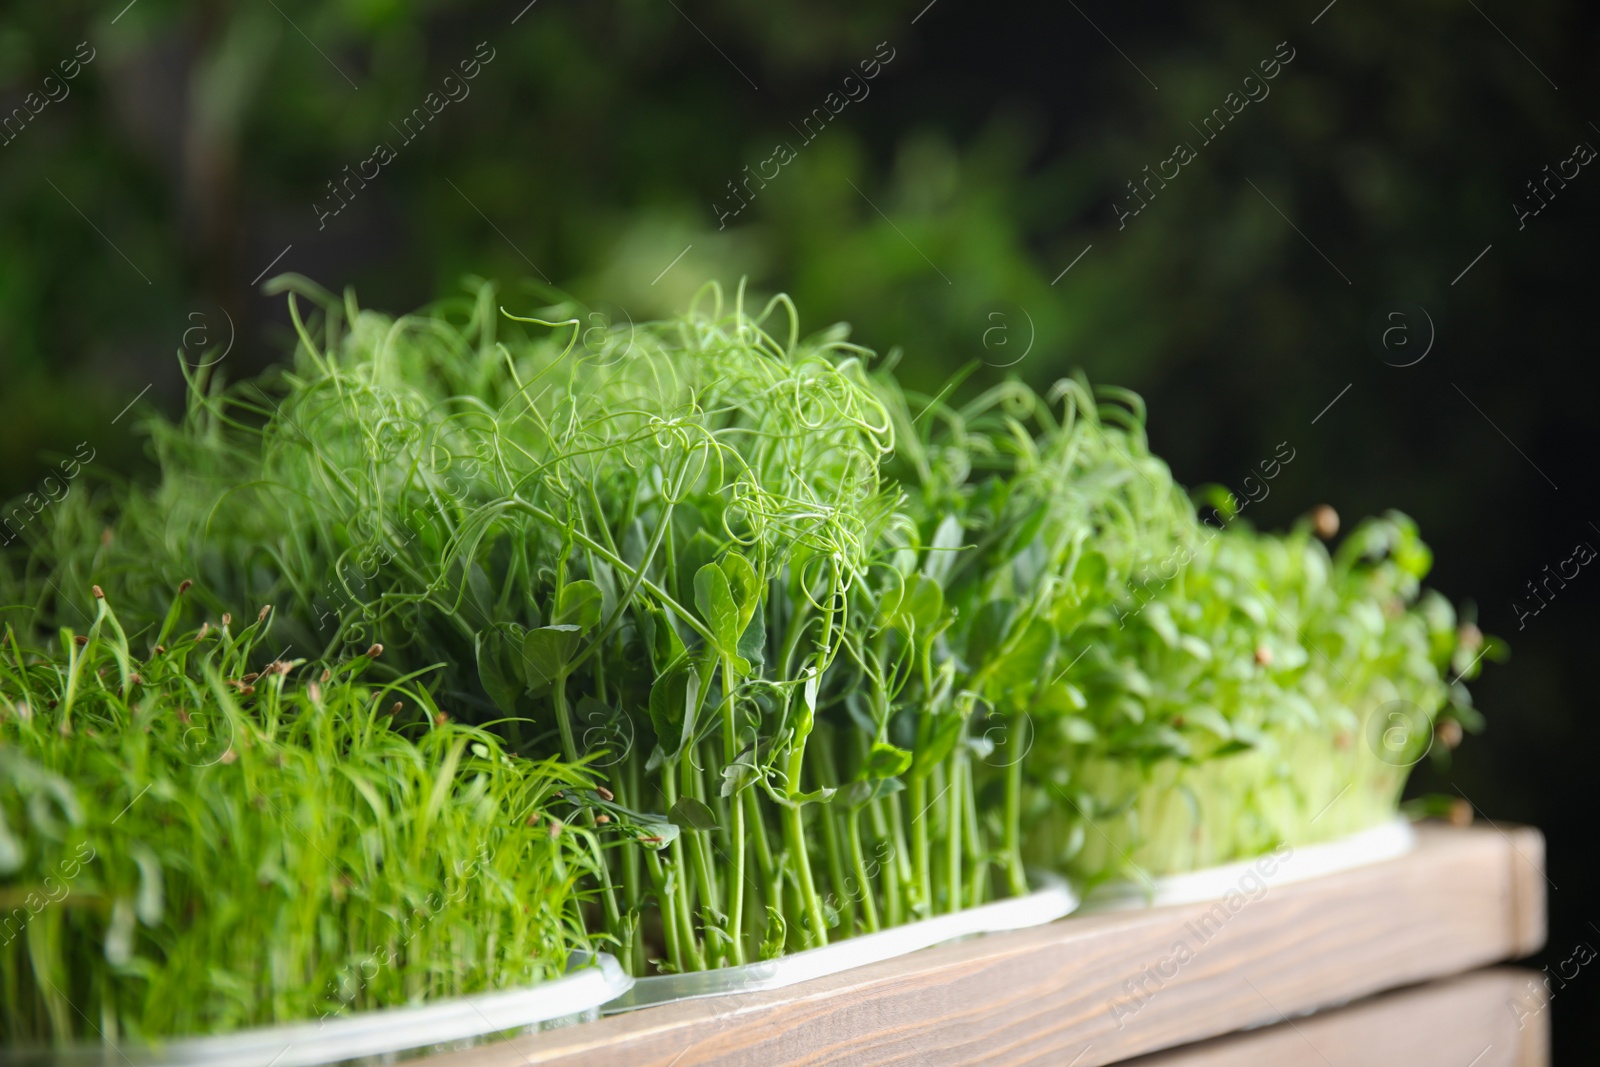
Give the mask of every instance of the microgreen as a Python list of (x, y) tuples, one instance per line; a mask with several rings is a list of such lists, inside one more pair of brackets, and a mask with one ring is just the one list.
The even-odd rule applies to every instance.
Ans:
[[(1463, 682), (1505, 647), (1458, 620), (1447, 600), (1420, 587), (1431, 560), (1411, 521), (1396, 513), (1361, 524), (1330, 556), (1305, 519), (1287, 536), (1260, 535), (1221, 504), (1220, 527), (1207, 521), (1147, 449), (1137, 397), (1070, 379), (1057, 386), (1049, 403), (1014, 382), (959, 407), (936, 402), (914, 420), (926, 427), (913, 447), (900, 447), (924, 525), (961, 520), (973, 545), (971, 557), (953, 569), (944, 595), (961, 605), (949, 646), (993, 712), (1022, 718), (1031, 744), (1025, 758), (1007, 762), (1003, 789), (1033, 860), (1092, 881), (1190, 870), (1260, 854), (1283, 842), (1305, 844), (1370, 827), (1393, 816), (1408, 768), (1428, 751), (1439, 723), (1481, 726)], [(908, 425), (911, 407), (886, 380), (882, 385)]]
[[(1087, 879), (1183, 869), (1363, 827), (1392, 813), (1405, 762), (1369, 746), (1360, 730), (1376, 709), (1404, 701), (1427, 732), (1441, 715), (1477, 724), (1460, 682), (1477, 668), (1448, 604), (1419, 590), (1427, 552), (1400, 516), (1359, 527), (1332, 556), (1302, 528), (1282, 537), (1256, 534), (1237, 519), (1217, 534), (1147, 444), (1139, 397), (1069, 377), (1042, 396), (1013, 380), (965, 399), (908, 395), (839, 327), (805, 339), (785, 297), (747, 310), (744, 293), (707, 286), (680, 318), (607, 330), (564, 297), (538, 309), (504, 309), (490, 286), (412, 317), (387, 318), (291, 276), (283, 279), (298, 342), (291, 368), (228, 388), (196, 374), (185, 420), (148, 424), (161, 481), (68, 498), (31, 537), (13, 600), (64, 625), (76, 607), (60, 590), (105, 585), (136, 633), (172, 628), (236, 602), (278, 603), (273, 634), (318, 661), (349, 663), (374, 640), (387, 650), (361, 683), (428, 689), (508, 751), (591, 785), (564, 790), (565, 815), (591, 872), (584, 926), (614, 939), (635, 974), (738, 964), (1027, 891), (1027, 862), (1064, 868)], [(168, 612), (168, 589), (194, 574), (193, 605)]]
[(362, 655), (317, 671), (296, 660), (261, 663), (271, 620), (150, 634), (162, 646), (145, 653), (125, 636), (106, 600), (96, 599), (96, 615), (84, 634), (63, 630), (59, 651), (28, 650), (8, 627), (0, 662), (0, 1018), (11, 1042), (148, 1040), (284, 1021), (310, 1021), (354, 1011), (520, 985), (561, 975), (574, 951), (592, 947), (580, 914), (591, 853), (586, 829), (559, 829), (560, 792), (588, 788), (586, 772), (557, 762), (512, 759), (493, 732), (451, 721), (417, 677), (370, 682), (371, 658)]

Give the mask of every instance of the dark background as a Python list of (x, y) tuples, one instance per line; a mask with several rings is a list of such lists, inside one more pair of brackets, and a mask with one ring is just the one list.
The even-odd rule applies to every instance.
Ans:
[[(1296, 454), (1252, 516), (1274, 527), (1325, 501), (1348, 519), (1395, 506), (1416, 517), (1437, 555), (1433, 582), (1514, 650), (1475, 687), (1490, 726), (1443, 767), (1421, 766), (1410, 791), (1462, 794), (1487, 818), (1537, 824), (1549, 835), (1551, 936), (1541, 967), (1600, 940), (1594, 825), (1593, 617), (1600, 576), (1587, 566), (1539, 610), (1525, 588), (1600, 535), (1593, 485), (1594, 230), (1600, 175), (1586, 166), (1520, 227), (1512, 201), (1536, 206), (1524, 185), (1599, 139), (1593, 8), (1544, 0), (1421, 0), (1247, 5), (1204, 0), (1156, 5), (734, 0), (392, 0), (67, 3), (7, 5), (0, 19), (0, 118), (21, 107), (83, 40), (95, 51), (62, 100), (9, 127), (0, 150), (0, 497), (28, 491), (82, 440), (97, 452), (79, 481), (139, 470), (138, 410), (181, 404), (180, 357), (244, 376), (282, 357), (287, 316), (251, 280), (291, 270), (395, 313), (451, 292), (467, 274), (498, 278), (513, 310), (539, 301), (518, 279), (543, 276), (616, 318), (670, 314), (708, 277), (794, 294), (809, 329), (846, 319), (864, 345), (904, 348), (901, 375), (929, 387), (974, 358), (1044, 384), (1073, 367), (1146, 395), (1154, 444), (1186, 483), (1237, 483), (1285, 440)], [(1553, 999), (1558, 1063), (1600, 1045), (1600, 975), (1586, 968)], [(1202, 146), (1193, 128), (1286, 40), (1295, 57), (1215, 140)], [(495, 57), (411, 144), (392, 129), (482, 43)], [(882, 41), (894, 57), (809, 145), (794, 130)], [(398, 155), (322, 229), (312, 205), (383, 139)], [(798, 155), (721, 230), (714, 205), (782, 139)], [(1182, 140), (1199, 155), (1122, 229), (1114, 205)]]

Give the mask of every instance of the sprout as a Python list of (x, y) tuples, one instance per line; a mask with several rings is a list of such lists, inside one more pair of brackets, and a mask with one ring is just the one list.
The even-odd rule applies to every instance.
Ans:
[[(1015, 381), (963, 393), (959, 378), (933, 397), (907, 393), (838, 327), (804, 339), (787, 297), (747, 308), (745, 291), (706, 286), (682, 316), (597, 337), (574, 301), (506, 311), (490, 285), (414, 316), (386, 317), (287, 278), (298, 345), (290, 372), (221, 389), (196, 379), (184, 421), (149, 423), (160, 483), (63, 499), (43, 522), (42, 565), (65, 589), (100, 582), (136, 627), (192, 657), (183, 624), (230, 604), (267, 603), (256, 622), (320, 667), (320, 700), (289, 683), (287, 653), (220, 695), (230, 716), (264, 719), (293, 691), (308, 718), (331, 718), (347, 685), (380, 688), (359, 713), (424, 745), (474, 731), (495, 745), (459, 758), (582, 778), (507, 816), (519, 833), (538, 825), (595, 897), (581, 925), (613, 939), (633, 973), (734, 965), (1026, 891), (1029, 860), (1092, 879), (1187, 869), (1365, 827), (1390, 815), (1409, 765), (1479, 724), (1460, 681), (1479, 669), (1470, 642), (1501, 651), (1420, 585), (1431, 558), (1409, 521), (1395, 514), (1359, 525), (1330, 553), (1339, 517), (1324, 504), (1286, 536), (1256, 534), (1238, 516), (1238, 502), (1201, 494), (1202, 511), (1149, 450), (1138, 396), (1069, 377), (1041, 395)], [(68, 625), (71, 608), (48, 588), (11, 598), (46, 606), (42, 624)], [(91, 547), (113, 500), (117, 537)], [(214, 655), (237, 645), (225, 615)]]
[[(555, 787), (589, 787), (588, 774), (555, 761), (504, 761), (501, 739), (479, 728), (455, 724), (418, 734), (372, 713), (378, 698), (393, 694), (432, 708), (422, 677), (371, 686), (347, 668), (304, 691), (290, 681), (263, 691), (249, 712), (235, 705), (222, 681), (257, 660), (267, 639), (263, 620), (217, 642), (174, 636), (170, 654), (134, 660), (115, 614), (105, 605), (97, 622), (99, 640), (69, 656), (12, 644), (0, 658), (0, 707), (53, 706), (31, 716), (0, 715), (0, 892), (44, 885), (51, 895), (0, 941), (0, 1011), (8, 1041), (96, 1041), (103, 1031), (151, 1038), (215, 1032), (477, 992), (558, 977), (574, 952), (595, 947), (581, 920), (592, 853), (575, 835), (556, 840), (523, 823), (523, 813), (547, 804)], [(125, 663), (144, 679), (137, 696), (128, 696), (119, 682)], [(540, 901), (536, 916), (524, 915), (522, 901)], [(467, 745), (483, 757), (460, 759)]]

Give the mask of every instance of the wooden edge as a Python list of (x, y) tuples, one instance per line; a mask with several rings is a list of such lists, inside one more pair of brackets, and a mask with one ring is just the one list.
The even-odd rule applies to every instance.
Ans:
[(1549, 1014), (1525, 1012), (1521, 1003), (1528, 984), (1538, 982), (1538, 973), (1516, 968), (1493, 968), (1381, 995), (1346, 1006), (1247, 1033), (1226, 1036), (1124, 1062), (1123, 1067), (1339, 1067), (1549, 1067)]
[(1220, 902), (1071, 917), (1049, 925), (947, 945), (779, 990), (670, 1004), (434, 1058), (428, 1067), (498, 1067), (534, 1063), (579, 1067), (685, 1067), (713, 1063), (775, 1067), (827, 1063), (937, 1065), (1046, 1063), (1093, 1067), (1239, 1030), (1520, 956), (1544, 942), (1543, 839), (1535, 829), (1480, 826), (1463, 829), (1423, 825), (1415, 852), (1401, 858), (1300, 883), (1275, 884), (1268, 869)]
[(1516, 950), (1513, 957), (1529, 957), (1543, 947), (1547, 936), (1547, 893), (1548, 876), (1545, 869), (1545, 842), (1542, 832), (1532, 827), (1511, 826), (1498, 828), (1504, 831), (1511, 850), (1513, 925), (1516, 937)]

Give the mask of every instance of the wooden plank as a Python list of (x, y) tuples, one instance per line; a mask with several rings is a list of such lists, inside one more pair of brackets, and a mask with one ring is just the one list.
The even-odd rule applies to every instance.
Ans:
[(1541, 980), (1536, 972), (1510, 968), (1494, 968), (1387, 994), (1260, 1030), (1219, 1038), (1123, 1062), (1122, 1067), (1375, 1067), (1549, 1067), (1549, 1013), (1530, 1013), (1523, 1005), (1529, 983)]
[(1199, 903), (1133, 912), (1075, 916), (1050, 925), (948, 945), (780, 990), (671, 1004), (431, 1059), (428, 1067), (505, 1067), (533, 1063), (580, 1067), (692, 1067), (701, 1063), (779, 1067), (845, 1062), (869, 1065), (1049, 1064), (1094, 1067), (1177, 1046), (1531, 953), (1544, 941), (1543, 837), (1534, 829), (1478, 826), (1466, 829), (1419, 827), (1419, 849), (1402, 858), (1301, 883), (1273, 885), (1235, 897), (1236, 909)]

